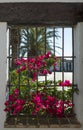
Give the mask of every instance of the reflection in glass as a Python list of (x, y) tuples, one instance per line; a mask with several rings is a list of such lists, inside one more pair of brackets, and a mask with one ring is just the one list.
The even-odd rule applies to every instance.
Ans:
[(72, 82), (72, 72), (70, 73), (66, 72), (68, 73), (64, 72), (64, 80), (70, 80), (71, 84)]
[(58, 37), (55, 37), (55, 55), (58, 56), (62, 56), (62, 28), (56, 28), (57, 33)]
[(62, 72), (56, 72), (56, 81), (61, 80), (62, 80)]
[(64, 56), (72, 56), (72, 28), (64, 28)]

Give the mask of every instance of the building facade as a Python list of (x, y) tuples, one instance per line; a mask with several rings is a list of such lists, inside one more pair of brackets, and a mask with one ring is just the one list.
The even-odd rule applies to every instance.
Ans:
[[(7, 35), (7, 31), (8, 23), (11, 24), (15, 24), (15, 22), (20, 24), (21, 23), (17, 21), (21, 17), (23, 16), (21, 14), (17, 19), (16, 16), (18, 17), (18, 14), (16, 14), (14, 16), (12, 16), (12, 13), (15, 13), (14, 12), (10, 13), (10, 9), (9, 12), (4, 11), (9, 8), (8, 7), (12, 6), (13, 7), (13, 3), (12, 5), (4, 5), (5, 3), (26, 2), (44, 2), (43, 0), (42, 1), (34, 0), (18, 0), (20, 1), (14, 0), (0, 0), (0, 5), (2, 12), (0, 10), (0, 20), (1, 18), (0, 25), (0, 130), (4, 130), (4, 124), (6, 117), (6, 115), (3, 110), (4, 108), (4, 104), (6, 96), (5, 94), (6, 94), (7, 76), (7, 44), (8, 40)], [(77, 17), (74, 16), (75, 12), (73, 14), (71, 18), (69, 14), (69, 22), (72, 17), (73, 19), (73, 15), (76, 19), (78, 17), (78, 19), (75, 24), (75, 21), (73, 21), (74, 29), (74, 41), (75, 43), (74, 50), (76, 57), (74, 65), (75, 72), (74, 74), (75, 78), (75, 82), (78, 86), (79, 90), (79, 95), (74, 95), (75, 109), (75, 111), (77, 115), (77, 117), (81, 124), (81, 128), (65, 128), (63, 129), (65, 130), (70, 129), (70, 130), (74, 129), (75, 130), (80, 129), (78, 130), (83, 130), (83, 8), (81, 6), (82, 3), (83, 5), (83, 0), (79, 0), (79, 2), (80, 4), (78, 4), (77, 13), (78, 16)], [(59, 7), (59, 4), (61, 4), (61, 2), (66, 3), (74, 2), (71, 4), (78, 3), (78, 1), (76, 0), (58, 0), (60, 1), (54, 0), (46, 0), (45, 2), (54, 2), (54, 3), (58, 2), (58, 7), (60, 8), (61, 6)], [(23, 22), (24, 24), (24, 20), (26, 24), (26, 20), (27, 18), (25, 14), (25, 18), (21, 19), (20, 19), (22, 24)], [(60, 19), (57, 20), (58, 23), (59, 25), (62, 24)], [(38, 21), (34, 18), (29, 21), (27, 19), (27, 22), (31, 22), (31, 20), (35, 20), (36, 22)], [(66, 24), (69, 24), (67, 20), (66, 22), (65, 18), (63, 19), (61, 20), (63, 21), (65, 20)], [(64, 128), (57, 128), (55, 128), (60, 130)], [(15, 9), (13, 8), (11, 8), (11, 12), (12, 11)], [(49, 22), (51, 22), (49, 18), (47, 17)], [(16, 9), (17, 11), (17, 7), (15, 7)], [(14, 128), (16, 129), (18, 130), (18, 128)], [(47, 129), (49, 128), (45, 128), (43, 129)], [(62, 16), (65, 17), (63, 14)], [(25, 130), (25, 128), (22, 129)], [(71, 11), (71, 9), (69, 10), (70, 11)], [(45, 17), (44, 15), (43, 18)], [(41, 17), (40, 20), (41, 22)], [(10, 128), (5, 128), (8, 129)], [(32, 128), (35, 129), (37, 128)], [(52, 17), (54, 17), (53, 15)], [(12, 128), (10, 129), (12, 130)], [(28, 127), (27, 129), (29, 129)], [(20, 11), (20, 8), (19, 9)], [(46, 12), (45, 13), (46, 15)], [(33, 17), (33, 14), (32, 15)], [(59, 23), (58, 21), (59, 20)]]

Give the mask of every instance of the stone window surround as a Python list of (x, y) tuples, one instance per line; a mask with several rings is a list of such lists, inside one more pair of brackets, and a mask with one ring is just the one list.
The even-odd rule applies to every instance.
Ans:
[[(77, 76), (76, 77), (77, 80), (75, 81), (79, 83), (78, 84), (80, 87), (80, 91), (83, 92), (82, 87), (82, 75), (81, 77), (82, 73), (83, 72), (81, 72), (83, 60), (82, 55), (82, 51), (80, 47), (78, 47), (78, 43), (81, 44), (79, 46), (82, 45), (82, 38), (83, 40), (82, 35), (80, 35), (83, 31), (82, 32), (83, 27), (83, 23), (78, 23), (76, 27), (75, 25), (75, 33), (76, 31), (75, 37), (75, 41), (77, 45), (74, 47), (76, 48), (81, 51), (79, 53), (77, 50), (78, 55), (77, 53), (77, 58), (81, 58), (76, 60), (78, 61), (75, 61), (76, 63), (79, 62), (79, 66), (78, 64), (75, 66), (78, 66), (78, 72), (79, 70), (78, 74), (76, 70), (76, 75), (79, 75)], [(77, 115), (80, 121), (83, 122), (83, 118), (81, 116), (80, 112), (78, 112), (81, 110), (82, 112), (83, 108), (82, 107), (78, 109), (80, 109), (79, 111), (77, 108), (76, 109), (76, 110), (78, 114), (79, 115)], [(6, 27), (6, 23), (1, 23), (1, 24), (0, 30), (4, 29), (2, 30), (4, 31), (0, 33), (3, 34), (3, 32), (6, 34), (6, 29), (5, 31)], [(82, 95), (77, 97), (80, 99), (80, 97), (82, 102), (82, 99), (83, 95), (82, 97)], [(4, 43), (5, 41), (6, 43), (6, 39), (4, 38), (2, 39), (4, 40), (3, 44), (6, 44)], [(0, 57), (2, 59), (2, 63), (6, 63), (5, 62), (1, 57)], [(78, 102), (77, 100), (76, 105), (79, 104), (81, 104), (80, 101), (78, 104)], [(78, 20), (78, 22), (82, 22), (83, 20)], [(1, 20), (5, 22), (7, 20)], [(5, 80), (5, 75), (1, 76), (4, 77)], [(1, 54), (4, 54), (2, 52), (1, 50)], [(4, 64), (3, 68), (5, 65), (6, 64)], [(3, 94), (4, 89), (2, 92)], [(81, 17), (83, 15), (82, 13)], [(3, 27), (4, 24), (5, 27)], [(7, 22), (10, 23), (12, 22)], [(6, 86), (5, 82), (4, 83)], [(2, 85), (3, 87), (3, 82)], [(79, 40), (80, 38), (80, 42)], [(2, 49), (3, 51), (3, 48)], [(75, 50), (76, 52), (76, 49)]]

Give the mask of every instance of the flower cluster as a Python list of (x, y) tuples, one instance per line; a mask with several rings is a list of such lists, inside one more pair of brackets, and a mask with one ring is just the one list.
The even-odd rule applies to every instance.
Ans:
[(66, 81), (62, 81), (58, 84), (61, 86), (71, 86), (72, 85), (69, 80), (64, 80)]
[(9, 95), (9, 98), (5, 103), (6, 108), (3, 110), (6, 112), (10, 112), (14, 115), (15, 115), (23, 110), (23, 107), (25, 103), (25, 100), (20, 98), (19, 97), (19, 90), (17, 87), (13, 92), (13, 93)]
[[(11, 90), (9, 96), (9, 97), (5, 103), (5, 107), (4, 111), (7, 112), (8, 112), (14, 115), (18, 115), (20, 113), (27, 113), (27, 112), (32, 115), (42, 114), (47, 114), (60, 117), (64, 116), (64, 112), (65, 112), (72, 108), (73, 104), (72, 105), (72, 100), (69, 96), (69, 98), (67, 98), (68, 95), (67, 95), (65, 101), (63, 96), (62, 97), (58, 96), (54, 94), (54, 90), (53, 86), (55, 83), (53, 85), (53, 81), (52, 83), (47, 81), (43, 83), (41, 83), (37, 80), (36, 80), (39, 75), (44, 75), (51, 74), (50, 68), (51, 66), (55, 68), (53, 69), (56, 70), (56, 66), (58, 62), (58, 58), (55, 56), (50, 53), (52, 52), (48, 52), (45, 54), (34, 57), (22, 58), (17, 58), (15, 61), (15, 63), (17, 67), (17, 69), (15, 68), (14, 72), (15, 72), (13, 77), (11, 73), (12, 80), (10, 82), (14, 85), (10, 88)], [(72, 85), (71, 84), (69, 80), (64, 80), (66, 81), (60, 81), (56, 82), (56, 85), (59, 86), (63, 87), (68, 86), (68, 87)], [(20, 75), (19, 82), (18, 81), (16, 76), (20, 73)], [(20, 89), (16, 86), (18, 86), (18, 83), (20, 87)], [(60, 95), (65, 95), (60, 93), (58, 94)], [(56, 94), (57, 94), (57, 88), (56, 90)], [(15, 79), (12, 79), (13, 78)], [(20, 82), (20, 85), (19, 83)], [(70, 92), (69, 93), (70, 95)]]
[(40, 74), (44, 75), (51, 74), (50, 67), (53, 66), (55, 71), (56, 69), (56, 65), (58, 60), (57, 57), (52, 55), (51, 52), (47, 52), (46, 54), (42, 55), (40, 55), (35, 58), (31, 57), (33, 58), (29, 57), (28, 59), (20, 58), (15, 60), (15, 64), (18, 66), (19, 66), (21, 67), (17, 69), (16, 72), (19, 73), (25, 70), (27, 70), (29, 77), (31, 77), (33, 82), (34, 81), (37, 79), (37, 75)]
[(58, 99), (54, 96), (48, 95), (44, 92), (45, 93), (41, 92), (38, 91), (36, 94), (32, 93), (31, 98), (31, 100), (29, 101), (27, 101), (28, 96), (27, 99), (25, 96), (25, 99), (19, 98), (19, 89), (15, 89), (11, 95), (10, 95), (8, 100), (5, 103), (6, 109), (5, 107), (4, 111), (9, 112), (14, 115), (16, 115), (24, 110), (31, 109), (31, 113), (32, 115), (36, 115), (41, 113), (42, 114), (47, 114), (60, 117), (64, 116), (63, 110), (65, 112), (68, 108), (72, 108), (73, 105), (71, 100), (68, 100), (64, 101), (60, 99)]

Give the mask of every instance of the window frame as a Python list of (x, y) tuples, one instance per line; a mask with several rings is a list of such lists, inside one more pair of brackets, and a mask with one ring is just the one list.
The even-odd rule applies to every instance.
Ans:
[[(73, 67), (73, 71), (72, 71), (73, 74), (72, 76), (73, 78), (72, 79), (73, 86), (76, 86), (76, 85), (74, 85), (74, 59), (75, 59), (75, 56), (74, 56), (74, 28), (72, 27), (72, 48), (73, 48), (72, 50), (72, 54), (73, 56), (71, 56), (73, 62), (73, 66), (72, 67)], [(64, 56), (64, 52), (62, 53), (62, 57), (59, 57), (59, 58), (62, 58), (62, 63), (63, 65), (62, 65), (64, 67), (64, 58), (68, 58), (68, 57)], [(62, 78), (64, 80), (64, 68), (62, 72)], [(12, 57), (10, 56), (10, 51), (9, 51), (9, 56), (7, 57), (9, 59), (9, 62), (10, 62), (10, 58)], [(65, 27), (62, 27), (63, 28), (62, 31), (63, 31), (63, 37), (64, 37), (64, 29)], [(64, 38), (62, 39), (62, 43), (64, 47)], [(72, 102), (73, 102), (73, 94), (72, 94)], [(8, 84), (9, 87), (9, 91), (10, 91), (10, 85)], [(10, 68), (10, 63), (9, 63), (9, 68)], [(19, 80), (20, 80), (20, 76), (19, 76)], [(73, 90), (73, 87), (72, 87), (72, 90)], [(9, 50), (11, 49), (9, 48)], [(63, 90), (64, 91), (64, 89)], [(18, 38), (19, 39), (19, 38)], [(55, 76), (54, 77), (55, 77)], [(54, 78), (55, 79), (55, 78)], [(10, 81), (9, 81), (10, 82)], [(10, 93), (10, 92), (9, 92)]]

